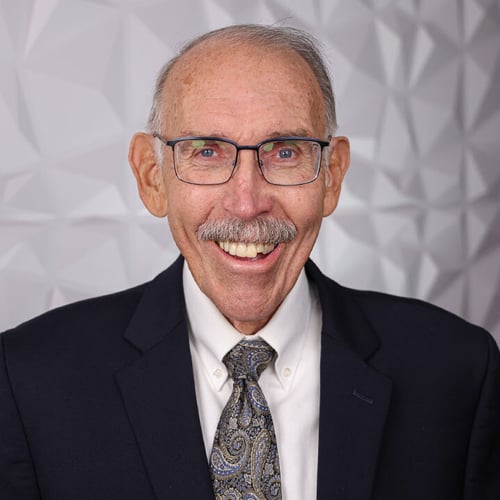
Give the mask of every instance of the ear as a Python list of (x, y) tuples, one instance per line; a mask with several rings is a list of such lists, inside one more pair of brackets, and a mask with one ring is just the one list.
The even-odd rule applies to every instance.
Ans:
[(323, 204), (323, 216), (325, 217), (331, 214), (336, 208), (340, 195), (342, 182), (349, 166), (350, 160), (350, 145), (347, 137), (340, 136), (331, 138), (330, 151), (331, 151), (326, 173), (325, 178), (325, 183), (326, 189)]
[(161, 165), (157, 163), (154, 145), (154, 137), (148, 133), (138, 132), (132, 138), (129, 150), (129, 163), (133, 171), (137, 184), (140, 197), (143, 203), (150, 213), (158, 217), (163, 217), (167, 215), (168, 207), (164, 178), (162, 172)]

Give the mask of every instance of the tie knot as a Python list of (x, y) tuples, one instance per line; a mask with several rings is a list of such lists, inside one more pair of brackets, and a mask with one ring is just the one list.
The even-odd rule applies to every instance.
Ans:
[(274, 358), (275, 352), (273, 348), (263, 340), (242, 340), (225, 355), (223, 361), (228, 369), (230, 375), (233, 380), (242, 379), (251, 379), (257, 381), (263, 371)]

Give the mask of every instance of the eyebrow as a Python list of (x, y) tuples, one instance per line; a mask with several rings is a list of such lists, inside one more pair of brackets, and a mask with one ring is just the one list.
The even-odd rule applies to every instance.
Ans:
[[(295, 136), (300, 137), (313, 137), (309, 132), (302, 128), (297, 129), (291, 129), (276, 131), (277, 130), (267, 133), (265, 133), (263, 138), (258, 142), (274, 138)], [(189, 130), (185, 130), (180, 132), (180, 137), (194, 136), (205, 137), (215, 137), (223, 139), (232, 140), (229, 136), (219, 131), (214, 131), (210, 133), (202, 133), (197, 131)]]
[(300, 128), (298, 129), (292, 129), (277, 131), (272, 132), (268, 134), (266, 134), (266, 137), (270, 138), (281, 137), (293, 136), (302, 137), (310, 137), (311, 135), (309, 132), (304, 129)]

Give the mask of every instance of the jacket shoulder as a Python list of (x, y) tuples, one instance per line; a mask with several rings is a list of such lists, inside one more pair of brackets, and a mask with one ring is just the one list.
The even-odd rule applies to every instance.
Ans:
[(376, 291), (360, 290), (343, 286), (326, 276), (312, 263), (308, 263), (307, 272), (319, 290), (324, 321), (332, 333), (346, 340), (348, 344), (358, 345), (368, 332), (375, 336), (382, 349), (403, 352), (426, 353), (427, 359), (439, 354), (463, 353), (464, 357), (476, 354), (483, 359), (496, 350), (495, 341), (485, 329), (469, 322), (455, 314), (440, 307), (420, 299), (404, 297)]
[(48, 345), (60, 342), (66, 338), (71, 338), (74, 342), (80, 335), (88, 339), (94, 335), (98, 335), (105, 331), (109, 334), (115, 331), (122, 332), (130, 320), (148, 284), (141, 285), (122, 291), (97, 297), (86, 299), (59, 307), (46, 312), (2, 333), (1, 337), (5, 344), (11, 346), (22, 346), (35, 345), (41, 343)]
[(437, 335), (445, 337), (451, 337), (455, 340), (471, 338), (484, 338), (489, 335), (485, 329), (466, 320), (454, 313), (439, 306), (419, 299), (399, 296), (379, 292), (347, 289), (347, 293), (358, 303), (375, 327), (383, 325), (384, 330), (415, 332), (422, 336), (431, 335)]

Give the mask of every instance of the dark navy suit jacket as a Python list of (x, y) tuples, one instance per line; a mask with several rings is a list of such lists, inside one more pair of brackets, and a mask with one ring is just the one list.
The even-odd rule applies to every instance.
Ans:
[[(182, 287), (182, 258), (150, 283), (113, 295), (84, 301), (49, 312), (0, 336), (0, 499), (90, 500), (213, 499), (196, 402)], [(500, 462), (499, 355), (494, 341), (485, 331), (433, 306), (418, 301), (347, 289), (324, 277), (311, 261), (305, 270), (319, 292), (323, 314), (321, 358), (320, 443), (317, 499), (347, 500), (500, 500)]]

